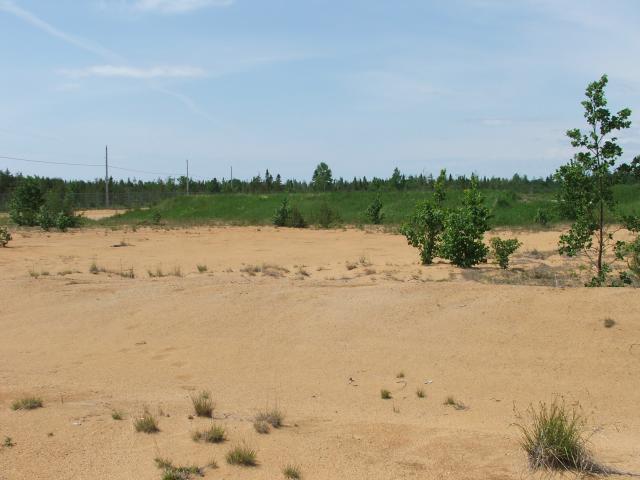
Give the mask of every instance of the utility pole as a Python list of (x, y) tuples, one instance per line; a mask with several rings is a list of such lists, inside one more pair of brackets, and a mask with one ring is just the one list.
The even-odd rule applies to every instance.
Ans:
[(233, 168), (231, 165), (230, 170), (230, 179), (232, 183), (233, 181)]
[(105, 146), (105, 208), (109, 208), (109, 181), (108, 160), (108, 146)]
[(189, 161), (187, 158), (186, 163), (186, 194), (188, 197), (189, 193)]

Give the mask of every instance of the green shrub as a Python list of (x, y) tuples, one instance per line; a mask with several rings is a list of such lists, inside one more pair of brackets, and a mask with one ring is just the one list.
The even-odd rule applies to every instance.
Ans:
[(318, 224), (323, 228), (328, 228), (338, 220), (338, 216), (329, 206), (327, 202), (323, 202), (320, 207), (318, 218)]
[(307, 228), (307, 223), (302, 214), (296, 206), (291, 208), (290, 222), (290, 226), (294, 228)]
[(154, 225), (160, 225), (161, 223), (162, 217), (161, 213), (157, 210), (154, 209), (151, 213), (151, 223)]
[(7, 227), (1, 226), (0, 227), (0, 248), (6, 247), (8, 243), (12, 240), (12, 237)]
[(507, 269), (509, 264), (509, 257), (523, 244), (517, 240), (519, 239), (506, 239), (504, 240), (498, 237), (493, 237), (490, 241), (492, 252), (501, 268)]
[(564, 404), (555, 401), (549, 405), (541, 403), (537, 411), (533, 407), (529, 407), (530, 425), (517, 424), (522, 434), (520, 444), (528, 457), (530, 465), (533, 469), (574, 470), (585, 472), (591, 472), (596, 467), (586, 446), (585, 423), (581, 415), (573, 409), (568, 409)]
[(288, 199), (284, 198), (280, 206), (276, 210), (272, 219), (273, 226), (283, 227), (288, 225), (290, 218), (291, 214), (291, 210), (288, 203)]
[(300, 467), (296, 465), (293, 465), (289, 464), (283, 468), (283, 474), (286, 479), (293, 480), (301, 480), (302, 478), (302, 473)]
[(190, 466), (182, 466), (178, 467), (174, 466), (171, 460), (157, 457), (155, 460), (156, 466), (163, 471), (162, 480), (189, 480), (193, 475), (202, 476), (205, 474), (200, 467), (194, 465)]
[(38, 224), (38, 216), (41, 207), (44, 203), (44, 199), (37, 179), (30, 177), (26, 177), (21, 180), (15, 190), (9, 204), (9, 214), (11, 219), (17, 224), (23, 226), (34, 226)]
[(489, 250), (483, 242), (484, 233), (489, 230), (489, 212), (484, 203), (484, 199), (477, 187), (477, 177), (472, 177), (471, 188), (465, 190), (461, 207), (450, 211), (445, 217), (444, 224), (444, 230), (442, 236), (441, 255), (459, 267), (468, 268), (485, 261)]
[(438, 253), (441, 235), (443, 228), (444, 210), (437, 204), (430, 201), (424, 201), (417, 204), (413, 213), (407, 222), (401, 228), (401, 232), (407, 239), (408, 244), (419, 250), (421, 260), (423, 264), (431, 264), (434, 258)]
[(381, 211), (383, 206), (379, 196), (378, 195), (368, 207), (366, 211), (366, 218), (373, 224), (378, 225), (382, 223), (383, 219), (383, 215)]
[(387, 400), (392, 398), (392, 396), (391, 392), (387, 389), (381, 389), (380, 391), (380, 395), (381, 399)]
[(539, 208), (536, 211), (533, 221), (537, 224), (538, 224), (544, 227), (548, 226), (549, 223), (551, 219), (551, 216), (547, 209)]
[(285, 416), (281, 410), (277, 408), (273, 408), (273, 409), (262, 411), (257, 414), (255, 418), (255, 422), (265, 422), (275, 428), (279, 428), (282, 426)]
[(49, 209), (46, 205), (42, 205), (39, 210), (36, 221), (37, 223), (43, 230), (48, 231), (55, 226), (55, 220), (54, 215)]

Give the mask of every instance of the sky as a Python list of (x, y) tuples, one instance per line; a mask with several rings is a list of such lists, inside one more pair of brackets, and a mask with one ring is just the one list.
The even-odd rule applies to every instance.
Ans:
[[(405, 174), (436, 173), (443, 167), (455, 174), (547, 176), (572, 156), (565, 130), (584, 126), (581, 103), (586, 85), (606, 73), (609, 77), (608, 96), (612, 110), (632, 108), (634, 126), (620, 136), (626, 162), (640, 153), (640, 1), (634, 0), (245, 0), (0, 0), (0, 156), (101, 166), (107, 144), (111, 165), (150, 173), (111, 169), (113, 177), (151, 179), (161, 174), (183, 175), (187, 158), (193, 178), (229, 178), (231, 166), (235, 178), (249, 178), (268, 170), (288, 178), (309, 179), (317, 162), (328, 162), (335, 177), (388, 177), (396, 166)], [(40, 164), (0, 158), (0, 169), (47, 176), (90, 179), (104, 175), (104, 167)]]

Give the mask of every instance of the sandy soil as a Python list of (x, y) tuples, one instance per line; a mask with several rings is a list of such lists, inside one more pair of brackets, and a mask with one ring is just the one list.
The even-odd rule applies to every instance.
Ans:
[[(419, 266), (416, 253), (400, 236), (359, 231), (302, 231), (266, 228), (201, 228), (184, 230), (88, 230), (68, 233), (16, 232), (10, 248), (0, 250), (0, 440), (9, 435), (16, 446), (0, 448), (0, 479), (160, 479), (153, 458), (164, 455), (180, 465), (216, 460), (220, 468), (206, 471), (206, 478), (278, 479), (284, 464), (299, 463), (306, 479), (508, 479), (529, 477), (526, 459), (519, 448), (515, 411), (561, 395), (567, 403), (579, 402), (593, 432), (592, 447), (601, 461), (621, 469), (640, 471), (640, 296), (637, 289), (559, 288), (555, 276), (550, 286), (503, 285), (474, 281), (448, 265)], [(220, 446), (195, 443), (189, 434), (210, 424), (210, 420), (191, 419), (190, 394), (209, 389), (216, 401), (215, 421), (226, 426), (229, 440)], [(543, 264), (553, 269), (563, 261), (552, 254), (558, 232), (518, 233), (525, 245), (513, 265), (524, 272)], [(252, 416), (260, 409), (277, 404), (286, 414), (285, 427), (260, 436), (252, 428)], [(243, 440), (258, 450), (258, 468), (228, 466), (223, 458), (231, 446)], [(146, 406), (161, 414), (158, 434), (135, 433), (131, 421)], [(27, 393), (43, 397), (44, 408), (32, 411), (11, 411), (11, 401)], [(470, 408), (460, 412), (442, 403), (451, 394)], [(148, 277), (159, 268), (166, 274), (179, 267), (183, 276)], [(89, 274), (91, 262), (113, 273)], [(126, 412), (123, 422), (111, 419), (113, 408)], [(475, 272), (495, 272), (498, 268), (490, 262)], [(380, 388), (390, 389), (393, 400), (380, 399)], [(117, 273), (132, 268), (137, 278), (123, 278)], [(618, 322), (612, 329), (602, 327), (605, 316)], [(272, 265), (255, 274), (250, 265)], [(208, 265), (207, 273), (197, 272), (196, 264)], [(416, 388), (423, 388), (427, 398), (417, 398)]]
[(124, 209), (99, 209), (97, 210), (89, 210), (79, 211), (78, 214), (82, 216), (91, 220), (99, 220), (113, 216), (127, 211)]

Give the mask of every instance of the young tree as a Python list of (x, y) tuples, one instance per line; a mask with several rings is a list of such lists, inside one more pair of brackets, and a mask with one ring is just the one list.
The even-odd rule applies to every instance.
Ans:
[(44, 203), (44, 198), (38, 180), (32, 177), (25, 177), (20, 182), (14, 192), (9, 205), (11, 219), (18, 225), (27, 226), (34, 226), (38, 224), (38, 216), (41, 207)]
[(317, 165), (312, 177), (312, 182), (313, 188), (317, 191), (325, 191), (330, 190), (333, 182), (332, 178), (332, 174), (331, 170), (327, 164), (323, 162)]
[(566, 132), (571, 141), (572, 146), (579, 149), (570, 162), (558, 169), (555, 175), (561, 187), (559, 195), (559, 205), (562, 212), (575, 219), (568, 233), (560, 236), (559, 253), (574, 256), (582, 252), (587, 256), (592, 263), (596, 274), (590, 284), (595, 286), (603, 284), (610, 267), (605, 261), (605, 254), (612, 240), (612, 234), (608, 231), (607, 214), (612, 211), (614, 204), (612, 187), (616, 177), (612, 175), (611, 169), (623, 152), (612, 133), (629, 128), (631, 111), (625, 108), (613, 116), (607, 107), (605, 88), (608, 82), (607, 76), (603, 75), (600, 80), (590, 83), (586, 90), (586, 100), (580, 103), (584, 107), (588, 128), (585, 132), (575, 128)]

